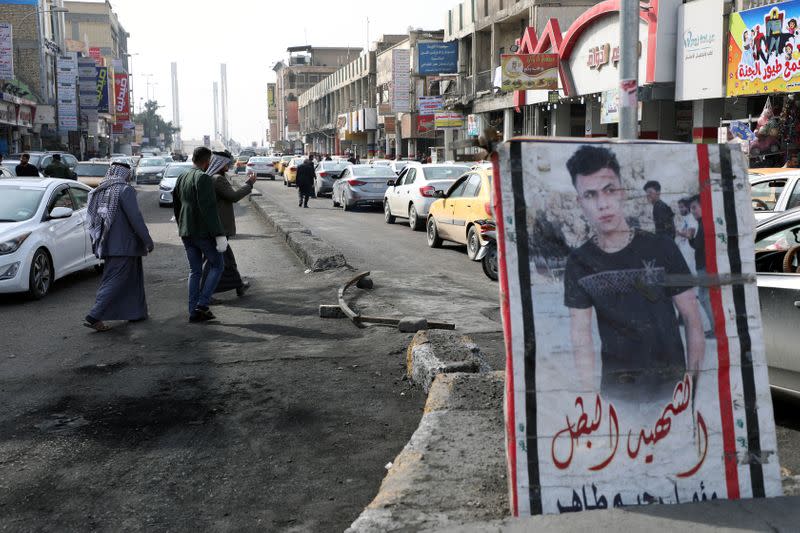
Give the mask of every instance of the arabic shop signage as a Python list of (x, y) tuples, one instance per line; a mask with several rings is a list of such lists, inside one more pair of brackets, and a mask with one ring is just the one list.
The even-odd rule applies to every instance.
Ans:
[(792, 92), (800, 91), (800, 31), (797, 26), (800, 19), (800, 0), (769, 5), (754, 9), (731, 13), (729, 18), (728, 49), (728, 61), (726, 77), (726, 96), (732, 96)]
[[(591, 69), (599, 71), (605, 66), (611, 63), (615, 67), (617, 67), (620, 60), (620, 47), (616, 46), (612, 49), (610, 43), (606, 43), (602, 45), (590, 48), (586, 64)], [(641, 57), (642, 45), (641, 40), (638, 44), (638, 56)]]
[(676, 65), (676, 101), (716, 98), (723, 97), (724, 42), (723, 13), (724, 5), (723, 0), (697, 0), (678, 6), (678, 35)]
[(458, 73), (458, 41), (445, 42), (435, 41), (418, 42), (417, 46), (418, 68), (418, 75), (454, 74)]
[(557, 90), (559, 78), (559, 59), (558, 54), (502, 54), (501, 61), (502, 91), (522, 90)]
[[(506, 440), (513, 515), (553, 514), (657, 503), (671, 504), (712, 499), (780, 496), (781, 481), (754, 266), (754, 245), (748, 164), (741, 151), (728, 145), (625, 143), (590, 143), (517, 139), (501, 144), (493, 192), (500, 250), (501, 312), (507, 349)], [(674, 238), (678, 200), (690, 197), (700, 244), (697, 249), (680, 248)], [(653, 180), (661, 187), (661, 205), (650, 205), (643, 190)], [(704, 271), (695, 272), (695, 253), (703, 254)]]

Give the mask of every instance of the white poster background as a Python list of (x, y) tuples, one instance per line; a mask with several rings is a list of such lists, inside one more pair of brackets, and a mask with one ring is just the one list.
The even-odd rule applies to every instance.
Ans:
[(681, 101), (724, 97), (724, 49), (726, 34), (724, 30), (723, 0), (696, 0), (679, 6), (676, 67), (675, 101)]

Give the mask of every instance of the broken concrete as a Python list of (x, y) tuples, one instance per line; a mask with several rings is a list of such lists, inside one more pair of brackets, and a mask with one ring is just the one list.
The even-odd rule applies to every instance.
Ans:
[(420, 317), (416, 317), (406, 316), (399, 320), (398, 327), (399, 331), (405, 333), (415, 333), (419, 331), (428, 329), (428, 324), (427, 319)]
[(409, 345), (407, 352), (407, 374), (415, 383), (421, 385), (427, 393), (436, 375), (443, 373), (465, 372), (469, 373), (488, 372), (490, 368), (486, 361), (486, 357), (469, 336), (445, 331), (436, 331), (430, 330), (417, 332)]
[(433, 383), (420, 424), (411, 439), (394, 461), (376, 497), (347, 531), (352, 532), (434, 530), (469, 522), (498, 520), (508, 515), (507, 488), (504, 443), (503, 399), (504, 375), (502, 371), (477, 374), (452, 373), (439, 375)]

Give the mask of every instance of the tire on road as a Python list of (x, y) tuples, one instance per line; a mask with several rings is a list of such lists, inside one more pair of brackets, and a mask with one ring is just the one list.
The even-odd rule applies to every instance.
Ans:
[(394, 224), (396, 220), (396, 217), (391, 214), (391, 208), (390, 208), (388, 200), (384, 200), (384, 219), (387, 224)]
[(43, 248), (39, 248), (34, 254), (31, 263), (31, 267), (29, 275), (29, 289), (28, 294), (32, 299), (39, 300), (46, 296), (49, 292), (52, 286), (54, 274), (52, 260), (48, 252)]
[(415, 207), (412, 203), (409, 208), (408, 217), (409, 226), (412, 231), (421, 231), (424, 227), (424, 219), (419, 217)]
[(432, 248), (439, 248), (442, 246), (443, 240), (438, 234), (438, 231), (434, 217), (429, 217), (426, 225), (427, 231), (426, 233), (428, 246)]
[(477, 255), (481, 248), (481, 244), (477, 229), (475, 225), (471, 225), (469, 229), (467, 235), (467, 254), (470, 260), (474, 261), (477, 259)]

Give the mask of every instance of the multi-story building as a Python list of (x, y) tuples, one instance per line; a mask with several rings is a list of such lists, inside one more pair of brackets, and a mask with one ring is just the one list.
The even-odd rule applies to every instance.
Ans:
[(13, 2), (0, 0), (0, 20), (11, 25), (13, 75), (0, 81), (0, 154), (32, 149), (57, 148), (59, 143), (57, 135), (55, 112), (56, 84), (56, 57), (63, 49), (64, 14), (61, 0), (17, 0)]
[(300, 132), (300, 125), (298, 111), (298, 97), (304, 92), (315, 85), (342, 66), (350, 63), (361, 55), (362, 48), (338, 48), (303, 46), (288, 48), (289, 60), (277, 62), (273, 68), (276, 74), (276, 118), (278, 126), (277, 137), (274, 141), (278, 151), (302, 152), (303, 148)]

